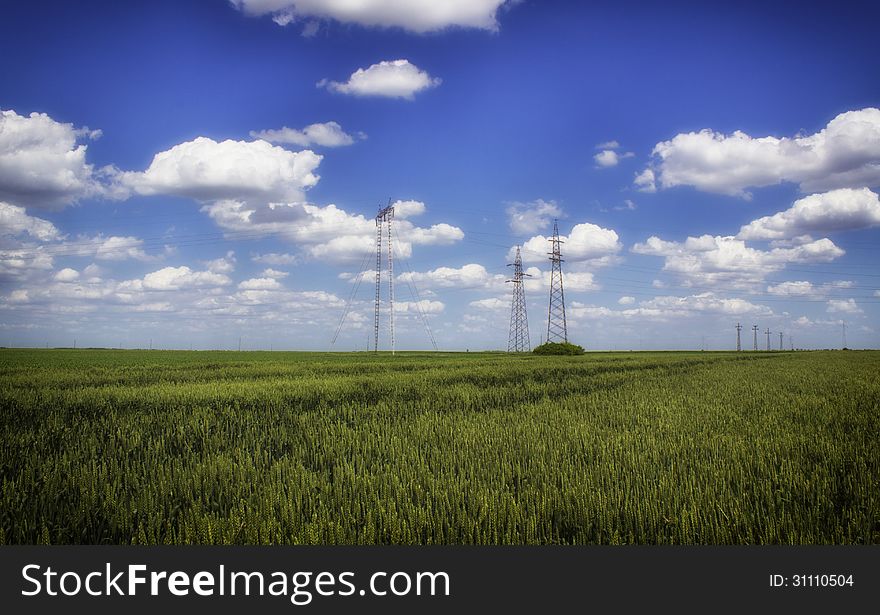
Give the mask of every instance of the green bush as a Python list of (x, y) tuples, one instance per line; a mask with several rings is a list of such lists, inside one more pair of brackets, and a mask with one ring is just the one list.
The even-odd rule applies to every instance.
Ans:
[(557, 343), (549, 342), (538, 346), (533, 349), (533, 353), (541, 355), (581, 355), (585, 352), (583, 347), (573, 344), (567, 342), (563, 343)]

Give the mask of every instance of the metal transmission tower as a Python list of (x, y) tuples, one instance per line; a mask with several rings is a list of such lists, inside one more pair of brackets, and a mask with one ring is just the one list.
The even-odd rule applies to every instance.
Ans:
[(765, 332), (767, 341), (767, 351), (771, 351), (771, 346), (770, 337), (771, 333), (768, 327)]
[(782, 351), (783, 349), (783, 332), (780, 331), (779, 334), (779, 350)]
[(375, 219), (377, 231), (376, 242), (376, 277), (375, 300), (374, 333), (374, 351), (378, 353), (379, 345), (379, 332), (381, 297), (380, 291), (381, 283), (383, 229), (386, 233), (388, 246), (387, 251), (388, 280), (389, 292), (389, 318), (390, 346), (393, 355), (395, 350), (394, 329), (394, 286), (393, 265), (392, 222), (394, 214), (394, 208), (389, 201), (389, 205), (379, 210)]
[(507, 264), (515, 269), (513, 279), (506, 280), (513, 285), (508, 348), (508, 352), (528, 352), (530, 348), (527, 313), (524, 290), (523, 278), (530, 275), (523, 273), (520, 247), (517, 245), (515, 259), (513, 264)]
[(753, 325), (752, 329), (753, 331), (753, 350), (756, 351), (758, 350), (757, 334), (759, 329), (758, 325)]
[(847, 323), (843, 322), (841, 323), (842, 327), (842, 349), (846, 349), (847, 347), (846, 330), (846, 324)]
[(736, 326), (737, 335), (736, 338), (736, 349), (737, 351), (741, 351), (741, 335), (742, 325), (738, 322)]
[(551, 240), (552, 250), (549, 254), (552, 265), (550, 288), (550, 295), (548, 315), (547, 342), (568, 342), (567, 335), (567, 327), (565, 311), (563, 278), (561, 265), (562, 261), (560, 245), (565, 242), (559, 239), (557, 220), (554, 220), (554, 227), (553, 236)]

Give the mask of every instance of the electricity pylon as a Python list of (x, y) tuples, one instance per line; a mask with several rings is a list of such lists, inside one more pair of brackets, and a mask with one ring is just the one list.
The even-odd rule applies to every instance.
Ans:
[(547, 342), (568, 342), (565, 310), (563, 278), (561, 265), (563, 261), (560, 247), (563, 242), (559, 237), (557, 220), (554, 220), (554, 229), (551, 241), (552, 247), (550, 254), (550, 260), (552, 264), (550, 286), (550, 295), (548, 313)]
[(736, 337), (736, 349), (737, 351), (741, 351), (741, 335), (742, 325), (738, 322), (736, 325), (737, 336)]
[(771, 351), (771, 346), (770, 337), (771, 333), (769, 328), (767, 328), (765, 332), (767, 341), (767, 351)]
[(779, 334), (779, 350), (782, 351), (783, 349), (783, 332), (780, 331)]
[(753, 325), (752, 329), (753, 331), (753, 350), (756, 351), (758, 350), (757, 334), (759, 329), (758, 325)]
[(514, 263), (508, 265), (514, 267), (514, 274), (512, 279), (506, 281), (513, 284), (508, 348), (508, 352), (530, 352), (530, 345), (527, 314), (523, 278), (530, 275), (523, 272), (520, 248), (517, 245)]
[(394, 282), (393, 267), (392, 224), (394, 208), (389, 199), (389, 205), (380, 209), (375, 219), (377, 231), (376, 244), (376, 279), (374, 325), (374, 351), (378, 353), (379, 345), (380, 311), (381, 299), (380, 289), (381, 283), (383, 230), (387, 230), (387, 240), (388, 246), (387, 255), (389, 298), (389, 318), (390, 346), (393, 355), (395, 350), (394, 329)]

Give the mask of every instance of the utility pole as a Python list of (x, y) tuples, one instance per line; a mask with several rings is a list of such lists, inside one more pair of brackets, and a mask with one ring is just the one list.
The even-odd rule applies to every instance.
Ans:
[(385, 207), (380, 209), (375, 219), (377, 231), (376, 248), (376, 279), (374, 325), (374, 351), (378, 353), (379, 343), (379, 331), (381, 296), (380, 291), (381, 285), (382, 251), (383, 230), (387, 231), (387, 241), (388, 245), (387, 256), (389, 288), (389, 327), (392, 356), (395, 350), (394, 327), (394, 288), (393, 265), (392, 224), (394, 209), (389, 198), (389, 204)]
[(846, 349), (847, 347), (846, 330), (846, 324), (847, 323), (843, 322), (841, 323), (842, 327), (842, 349)]
[(239, 336), (238, 341), (238, 351), (241, 352), (241, 336)]
[(736, 349), (738, 352), (741, 351), (741, 335), (742, 325), (738, 322), (736, 325), (736, 333), (737, 331), (736, 340)]
[(513, 284), (508, 348), (508, 352), (528, 352), (530, 348), (527, 314), (523, 278), (527, 276), (523, 271), (520, 247), (517, 245), (514, 263), (508, 265), (514, 268), (514, 278), (505, 281)]
[(753, 350), (756, 351), (758, 350), (757, 334), (759, 329), (758, 325), (753, 325), (752, 330), (753, 328)]
[(782, 351), (783, 349), (783, 332), (780, 331), (779, 334), (779, 350)]
[(557, 220), (554, 220), (554, 229), (551, 241), (552, 249), (550, 255), (551, 267), (550, 298), (549, 302), (548, 315), (547, 342), (568, 342), (567, 333), (567, 325), (565, 311), (563, 278), (561, 265), (563, 261), (561, 254), (561, 244), (564, 243), (559, 237)]
[(771, 349), (770, 337), (771, 333), (768, 327), (765, 332), (765, 333), (767, 337), (767, 351), (770, 351)]

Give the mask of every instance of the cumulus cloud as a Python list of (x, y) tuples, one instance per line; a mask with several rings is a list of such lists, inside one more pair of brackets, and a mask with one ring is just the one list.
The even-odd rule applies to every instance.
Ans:
[[(256, 131), (251, 131), (250, 136), (273, 143), (290, 144), (306, 147), (314, 145), (326, 147), (336, 147), (352, 145), (355, 141), (355, 137), (345, 132), (337, 122), (331, 121), (324, 123), (317, 123), (311, 124), (300, 130), (289, 128), (285, 126), (279, 129)], [(366, 136), (360, 133), (359, 138), (363, 138)]]
[(437, 314), (443, 312), (446, 305), (442, 302), (434, 300), (422, 300), (417, 302), (407, 301), (396, 301), (394, 304), (394, 313), (406, 314), (408, 313), (415, 314)]
[(101, 132), (87, 129), (76, 129), (72, 124), (57, 122), (45, 113), (32, 113), (28, 116), (22, 116), (12, 110), (0, 111), (0, 199), (18, 205), (49, 210), (58, 210), (83, 198), (94, 196), (111, 196), (113, 192), (102, 183), (102, 176), (111, 172), (109, 168), (97, 170), (86, 161), (87, 145), (77, 143), (84, 138), (98, 138)]
[[(670, 140), (658, 143), (653, 150), (654, 164), (661, 187), (692, 186), (703, 191), (745, 197), (750, 196), (746, 188), (767, 186), (787, 182), (797, 183), (804, 192), (825, 191), (840, 188), (860, 188), (880, 185), (880, 108), (867, 108), (839, 114), (825, 128), (811, 135), (788, 137), (753, 137), (739, 130), (729, 135), (708, 129), (677, 135)], [(639, 175), (635, 183), (641, 188), (653, 185), (648, 176)]]
[(204, 288), (225, 286), (232, 283), (228, 276), (208, 271), (194, 271), (187, 266), (168, 267), (146, 274), (142, 281), (136, 279), (131, 286), (138, 291), (141, 287), (146, 290), (164, 291), (179, 290), (189, 288)]
[(625, 152), (621, 153), (611, 149), (605, 149), (594, 155), (594, 160), (598, 168), (608, 168), (613, 167), (619, 164), (620, 160), (633, 157), (635, 153), (629, 152)]
[(653, 170), (648, 168), (636, 174), (634, 181), (635, 186), (640, 192), (651, 193), (656, 192), (655, 174)]
[(240, 290), (279, 290), (283, 287), (275, 278), (269, 277), (265, 277), (261, 278), (253, 278), (243, 281), (237, 285)]
[(741, 228), (738, 237), (749, 240), (771, 240), (792, 238), (812, 232), (820, 232), (824, 233), (867, 228), (880, 225), (880, 198), (868, 188), (854, 189), (842, 188), (823, 193), (813, 194), (798, 200), (787, 210), (755, 220)]
[(309, 150), (291, 152), (262, 140), (249, 142), (228, 140), (220, 142), (204, 137), (199, 137), (194, 140), (182, 143), (155, 155), (149, 167), (143, 172), (129, 172), (121, 174), (121, 181), (137, 193), (145, 195), (168, 194), (187, 197), (202, 201), (222, 199), (300, 201), (304, 199), (304, 191), (317, 183), (320, 177), (314, 173), (323, 157)]
[(492, 298), (488, 298), (472, 301), (468, 304), (472, 307), (482, 310), (496, 311), (509, 310), (510, 308), (510, 300), (501, 299), (501, 298), (494, 297)]
[(317, 86), (326, 88), (330, 91), (344, 94), (365, 97), (379, 97), (400, 98), (408, 100), (413, 100), (416, 93), (439, 86), (442, 79), (432, 77), (425, 71), (420, 69), (404, 58), (392, 61), (382, 61), (372, 65), (366, 69), (360, 68), (353, 73), (346, 82), (338, 82), (325, 79), (318, 82)]
[(548, 201), (539, 199), (527, 203), (515, 202), (509, 204), (505, 211), (508, 216), (510, 230), (517, 235), (524, 235), (537, 232), (548, 228), (552, 220), (563, 215), (562, 209), (552, 200)]
[[(202, 209), (222, 228), (232, 231), (244, 231), (277, 235), (301, 246), (305, 255), (337, 262), (359, 261), (367, 253), (375, 250), (375, 221), (360, 214), (352, 214), (334, 205), (320, 206), (302, 203), (270, 203), (265, 206), (257, 206), (240, 201), (224, 200), (207, 204)], [(424, 210), (424, 204), (414, 201), (400, 201), (404, 218), (395, 221), (395, 251), (398, 256), (410, 257), (413, 245), (450, 245), (464, 238), (464, 232), (452, 225), (441, 223), (426, 227), (418, 227), (405, 218)], [(290, 255), (263, 255), (254, 258), (267, 265), (285, 265)]]
[[(566, 261), (574, 263), (580, 261), (592, 261), (617, 254), (622, 247), (617, 234), (614, 230), (603, 228), (591, 223), (581, 223), (574, 226), (568, 236), (559, 236), (563, 243), (563, 255)], [(524, 263), (532, 263), (547, 262), (550, 247), (550, 238), (542, 235), (536, 235), (522, 244), (522, 258)], [(511, 260), (515, 257), (515, 248), (511, 248), (507, 258)]]
[(394, 217), (397, 219), (404, 219), (417, 216), (423, 214), (426, 210), (426, 206), (422, 201), (408, 200), (397, 200), (392, 204), (394, 208)]
[(296, 264), (299, 258), (298, 256), (286, 253), (268, 253), (266, 254), (258, 254), (252, 255), (251, 260), (256, 263), (277, 266), (283, 266)]
[(79, 272), (71, 268), (64, 268), (57, 272), (53, 277), (54, 280), (60, 282), (72, 282), (78, 280), (80, 276)]
[(808, 297), (817, 297), (826, 295), (832, 292), (851, 288), (855, 285), (852, 281), (840, 280), (818, 285), (811, 282), (802, 280), (800, 281), (787, 281), (774, 285), (770, 285), (766, 288), (768, 293), (779, 296)]
[(40, 218), (31, 216), (26, 213), (25, 208), (0, 201), (0, 235), (8, 237), (17, 237), (23, 235), (27, 235), (36, 240), (46, 242), (58, 240), (62, 238), (60, 231), (50, 222)]
[(857, 304), (854, 299), (850, 298), (848, 299), (832, 299), (828, 301), (826, 311), (829, 313), (839, 313), (856, 315), (863, 314), (863, 310)]
[(630, 296), (623, 296), (618, 299), (618, 303), (621, 305), (631, 305), (635, 303), (636, 301), (634, 297)]
[(684, 285), (728, 285), (739, 288), (751, 287), (763, 280), (766, 275), (781, 270), (789, 263), (806, 263), (829, 262), (843, 255), (844, 251), (827, 238), (813, 241), (790, 248), (774, 248), (770, 250), (761, 250), (747, 246), (744, 241), (731, 236), (718, 236), (705, 235), (698, 237), (689, 237), (683, 242), (665, 241), (655, 236), (650, 237), (645, 242), (635, 244), (632, 249), (633, 253), (665, 257), (663, 270), (681, 276)]
[(515, 0), (446, 0), (439, 2), (432, 0), (361, 0), (354, 2), (347, 0), (230, 0), (233, 6), (248, 15), (255, 16), (270, 15), (276, 23), (283, 26), (299, 21), (306, 21), (306, 28), (311, 28), (315, 20), (333, 20), (343, 23), (351, 23), (369, 27), (397, 27), (416, 33), (436, 31), (451, 27), (472, 28), (493, 31), (498, 29), (497, 12), (504, 4), (513, 4)]
[(497, 290), (504, 288), (506, 276), (498, 274), (490, 274), (485, 267), (479, 264), (471, 263), (458, 268), (448, 267), (441, 267), (425, 272), (407, 272), (399, 275), (398, 280), (405, 282), (415, 282), (418, 288), (491, 288)]
[[(147, 262), (158, 260), (162, 257), (148, 255), (142, 248), (143, 240), (132, 236), (111, 236), (107, 237), (100, 235), (88, 240), (89, 248), (81, 248), (76, 251), (81, 255), (87, 252), (92, 253), (97, 260), (116, 261), (131, 259)], [(82, 242), (78, 245), (83, 246)]]
[(586, 304), (576, 301), (571, 302), (571, 307), (566, 311), (570, 319), (575, 323), (581, 320), (604, 320), (613, 319), (623, 321), (676, 321), (698, 315), (710, 315), (733, 316), (741, 315), (768, 316), (774, 314), (769, 308), (738, 298), (726, 298), (711, 291), (687, 296), (660, 296), (639, 303), (637, 307), (615, 310), (606, 307)]

